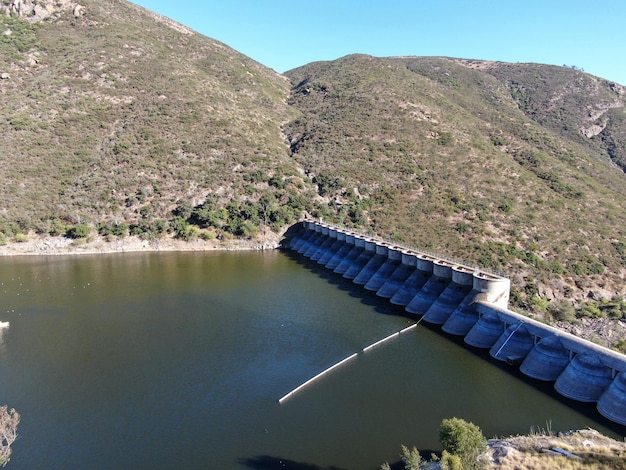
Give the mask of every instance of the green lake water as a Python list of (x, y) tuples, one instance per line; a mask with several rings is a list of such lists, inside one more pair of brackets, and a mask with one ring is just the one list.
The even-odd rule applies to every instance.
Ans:
[[(15, 408), (23, 415), (9, 468), (24, 469), (275, 469), (377, 469), (383, 461), (397, 462), (401, 444), (434, 450), (438, 449), (438, 426), (443, 418), (455, 416), (477, 423), (487, 437), (527, 433), (532, 427), (557, 431), (589, 427), (620, 437), (624, 429), (607, 424), (591, 406), (568, 407), (550, 387), (526, 380), (423, 324), (368, 351), (362, 349), (418, 320), (401, 315), (402, 310), (339, 277), (277, 251), (233, 253), (146, 253), (88, 256), (18, 257), (0, 259), (0, 321), (10, 321), (10, 327), (0, 331), (0, 403)], [(325, 369), (354, 353), (358, 355), (280, 403), (278, 399)]]

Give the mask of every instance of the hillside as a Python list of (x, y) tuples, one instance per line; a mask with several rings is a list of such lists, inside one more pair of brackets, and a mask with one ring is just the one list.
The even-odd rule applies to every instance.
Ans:
[[(321, 186), (320, 193), (326, 195), (338, 215), (325, 207), (318, 210), (325, 218), (366, 227), (388, 239), (466, 260), (481, 266), (506, 270), (512, 278), (516, 305), (543, 312), (551, 300), (617, 297), (617, 316), (622, 316), (626, 254), (624, 241), (626, 175), (612, 158), (624, 154), (623, 123), (611, 117), (624, 112), (625, 88), (571, 69), (533, 64), (502, 64), (444, 58), (376, 58), (355, 54), (332, 62), (310, 64), (287, 73), (294, 87), (290, 103), (303, 114), (285, 127), (294, 157)], [(569, 316), (571, 304), (551, 303), (556, 317)], [(596, 125), (604, 129), (587, 138), (580, 129)], [(617, 152), (605, 142), (622, 142)], [(543, 103), (559, 103), (553, 109), (539, 104)]]
[[(267, 183), (272, 175), (281, 180), (297, 173), (279, 129), (294, 113), (286, 104), (290, 86), (285, 78), (220, 43), (122, 0), (82, 1), (78, 4), (58, 2), (30, 2), (47, 5), (54, 13), (36, 22), (32, 5), (0, 16), (0, 74), (0, 93), (3, 103), (0, 113), (0, 180), (0, 226), (8, 235), (25, 231), (62, 233), (68, 225), (80, 223), (142, 224), (139, 232), (160, 234), (164, 226), (154, 221), (170, 218), (177, 207), (182, 215), (208, 199), (205, 209), (217, 212), (231, 202), (231, 216), (240, 210), (237, 204), (266, 195), (273, 205), (276, 190)], [(222, 224), (234, 223), (223, 215), (210, 214)], [(240, 235), (241, 227), (232, 227), (232, 232)]]
[(132, 235), (149, 241), (173, 236), (184, 240), (276, 237), (290, 224), (307, 214), (361, 229), (395, 241), (507, 273), (512, 279), (514, 305), (553, 320), (573, 320), (575, 315), (619, 319), (625, 316), (626, 266), (626, 88), (572, 68), (431, 57), (377, 58), (361, 55), (305, 65), (282, 76), (218, 42), (123, 0), (21, 1), (0, 0), (0, 134), (0, 245), (48, 234), (83, 239), (99, 234), (109, 240)]

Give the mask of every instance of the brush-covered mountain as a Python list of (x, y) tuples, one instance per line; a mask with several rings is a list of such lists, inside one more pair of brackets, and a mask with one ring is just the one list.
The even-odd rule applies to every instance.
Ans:
[(512, 277), (515, 304), (538, 311), (549, 309), (558, 317), (572, 314), (570, 299), (608, 299), (593, 305), (588, 315), (626, 317), (626, 306), (620, 297), (626, 289), (626, 88), (573, 68), (441, 58), (348, 56), (331, 62), (313, 63), (280, 75), (220, 43), (123, 0), (37, 1), (0, 0), (0, 152), (0, 244), (22, 240), (36, 233), (76, 237), (137, 235), (143, 237), (219, 238), (277, 236), (290, 224), (306, 214), (365, 230), (389, 239), (506, 273)]
[[(330, 206), (318, 209), (325, 218), (367, 227), (386, 238), (461, 258), (484, 267), (507, 270), (512, 277), (515, 302), (545, 310), (548, 299), (619, 296), (625, 292), (626, 254), (626, 176), (625, 172), (626, 88), (571, 68), (532, 64), (514, 64), (441, 58), (376, 58), (355, 54), (332, 62), (310, 64), (286, 73), (293, 83), (290, 104), (303, 113), (284, 127), (294, 158), (319, 185), (320, 193), (327, 196)], [(611, 304), (616, 316), (625, 309), (622, 301), (620, 309)]]
[[(108, 225), (101, 230), (122, 233), (130, 227), (143, 236), (160, 236), (170, 229), (170, 220), (181, 235), (194, 207), (204, 204), (193, 216), (199, 227), (216, 226), (236, 235), (255, 235), (261, 207), (254, 204), (263, 198), (265, 214), (277, 231), (296, 216), (284, 207), (290, 197), (299, 195), (304, 184), (281, 133), (281, 125), (294, 118), (295, 111), (286, 104), (290, 87), (286, 78), (218, 42), (123, 0), (21, 2), (2, 0), (6, 14), (0, 14), (0, 136), (0, 226), (7, 235), (29, 231), (61, 233), (75, 224)], [(243, 211), (251, 215), (245, 219), (238, 214)]]

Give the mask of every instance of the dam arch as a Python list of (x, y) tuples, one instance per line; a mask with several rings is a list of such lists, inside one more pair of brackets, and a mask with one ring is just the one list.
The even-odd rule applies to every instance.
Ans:
[(510, 280), (501, 274), (487, 271), (469, 264), (391, 243), (381, 239), (329, 224), (311, 220), (306, 220), (291, 227), (282, 244), (282, 248), (295, 252), (321, 265), (395, 305), (401, 306), (410, 315), (440, 328), (445, 333), (461, 337), (468, 346), (488, 351), (492, 358), (519, 368), (524, 375), (536, 380), (554, 382), (554, 388), (563, 397), (582, 402), (595, 402), (600, 414), (618, 424), (626, 424), (626, 356), (509, 310)]

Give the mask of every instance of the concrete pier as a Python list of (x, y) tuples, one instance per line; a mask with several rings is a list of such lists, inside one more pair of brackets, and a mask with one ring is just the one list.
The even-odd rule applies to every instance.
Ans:
[[(339, 265), (342, 260), (347, 257), (349, 252), (355, 247), (355, 239), (354, 235), (348, 234), (343, 234), (345, 242), (341, 247), (324, 265), (328, 269), (333, 270)], [(342, 235), (338, 236), (338, 240), (342, 240)]]
[(598, 401), (597, 408), (600, 413), (607, 418), (622, 425), (626, 425), (626, 407), (625, 403), (626, 391), (626, 372), (620, 372), (615, 378), (609, 386), (606, 392), (602, 395)]
[(403, 306), (408, 305), (415, 296), (432, 275), (433, 269), (432, 259), (420, 256), (417, 256), (409, 262), (416, 262), (416, 268), (390, 300), (391, 304)]
[(546, 381), (555, 381), (565, 369), (570, 361), (570, 353), (563, 345), (558, 336), (553, 335), (545, 338), (538, 342), (525, 358), (520, 367), (521, 372), (530, 377)]
[(609, 386), (613, 380), (612, 370), (604, 364), (599, 356), (591, 352), (586, 352), (575, 356), (555, 382), (555, 389), (561, 394), (572, 399), (584, 402), (593, 402), (598, 401)]
[(534, 345), (534, 338), (528, 330), (524, 322), (520, 321), (509, 326), (490, 350), (490, 355), (495, 359), (506, 362), (511, 363), (512, 365), (521, 363)]
[(364, 250), (360, 254), (349, 267), (343, 275), (344, 278), (351, 280), (355, 279), (368, 262), (376, 255), (376, 242), (369, 240), (365, 240)]
[(450, 264), (442, 260), (435, 260), (433, 263), (433, 274), (404, 309), (408, 312), (416, 314), (424, 315), (424, 321), (440, 324), (438, 316), (434, 315), (429, 316), (425, 315), (433, 304), (439, 297), (451, 281), (452, 268)]
[(322, 254), (317, 260), (318, 264), (326, 266), (329, 262), (341, 248), (346, 246), (346, 234), (343, 232), (331, 232), (329, 235), (335, 239), (329, 249), (322, 253)]
[(445, 332), (456, 335), (465, 336), (478, 320), (478, 314), (473, 310), (472, 305), (477, 294), (472, 290), (473, 286), (473, 272), (459, 267), (453, 267), (452, 272), (452, 281), (428, 310), (438, 310), (442, 318), (446, 318), (442, 328)]
[(508, 309), (510, 290), (509, 279), (457, 261), (448, 260), (410, 248), (399, 246), (376, 238), (318, 222), (305, 221), (291, 228), (283, 243), (284, 247), (348, 279), (394, 304), (404, 308), (408, 314), (421, 316), (421, 320), (440, 326), (443, 332), (462, 337), (467, 346), (488, 350), (494, 360), (506, 362), (530, 378), (553, 383), (555, 390), (564, 397), (583, 402), (597, 402), (598, 413), (619, 424), (626, 425), (626, 356), (554, 328)]
[(365, 239), (358, 237), (354, 237), (354, 246), (350, 252), (346, 256), (343, 260), (341, 260), (334, 270), (335, 273), (343, 275), (355, 262), (365, 249)]
[(496, 342), (504, 332), (505, 328), (505, 324), (501, 321), (497, 315), (488, 313), (480, 316), (480, 317), (464, 338), (464, 342), (469, 345), (477, 348), (486, 349), (491, 349)]
[(377, 295), (381, 297), (391, 299), (403, 285), (410, 275), (416, 270), (417, 262), (417, 258), (409, 253), (403, 252), (401, 256), (400, 264), (392, 274), (387, 279), (383, 285), (377, 290)]
[(380, 244), (375, 244), (375, 253), (373, 257), (371, 257), (358, 274), (354, 277), (353, 282), (356, 284), (365, 286), (383, 264), (384, 264), (388, 257), (388, 246)]
[(387, 257), (383, 264), (378, 269), (370, 278), (364, 286), (365, 289), (377, 292), (386, 282), (395, 271), (401, 263), (402, 259), (402, 252), (396, 247), (391, 247), (387, 249)]

